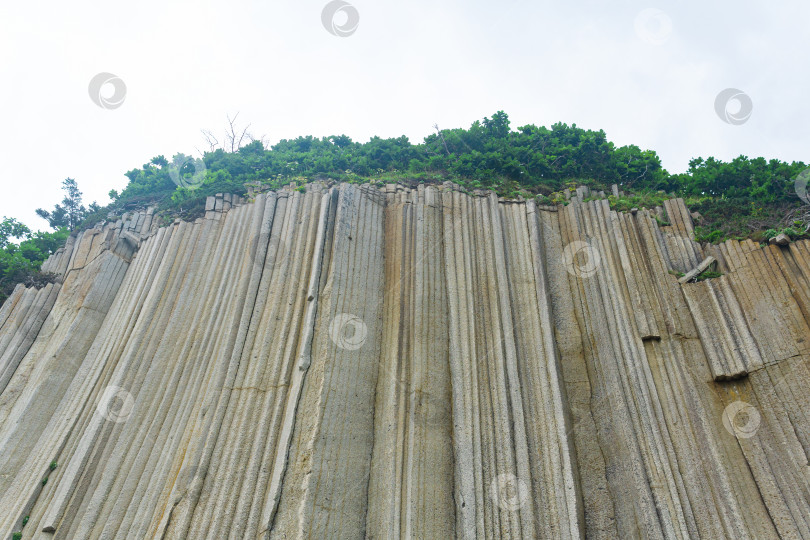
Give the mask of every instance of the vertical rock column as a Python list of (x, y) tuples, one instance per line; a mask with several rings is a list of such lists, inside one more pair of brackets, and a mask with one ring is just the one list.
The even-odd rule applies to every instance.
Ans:
[(22, 285), (18, 285), (12, 294), (3, 305), (3, 310), (0, 314), (0, 370), (0, 393), (1, 395), (22, 360), (32, 345), (55, 302), (61, 286), (59, 283), (51, 283), (40, 289), (26, 288)]
[[(741, 315), (739, 325), (747, 325), (761, 355), (761, 362), (749, 364), (747, 377), (719, 385), (726, 405), (723, 415), (724, 425), (741, 449), (775, 528), (782, 538), (809, 538), (810, 533), (810, 418), (807, 412), (810, 406), (806, 389), (810, 381), (810, 322), (807, 314), (810, 303), (810, 251), (807, 241), (796, 242), (786, 249), (774, 245), (758, 248), (747, 242), (727, 241), (720, 249), (729, 272), (720, 279), (724, 296), (739, 303)], [(686, 283), (684, 289), (695, 286)]]
[[(0, 531), (9, 530), (37, 498), (43, 489), (42, 479), (49, 465), (59, 454), (67, 433), (79, 410), (62, 408), (60, 404), (68, 394), (75, 377), (88, 360), (86, 356), (111, 306), (129, 265), (128, 261), (107, 250), (104, 241), (105, 231), (94, 229), (82, 233), (58, 255), (64, 274), (58, 278), (64, 282), (23, 297), (31, 297), (33, 306), (40, 305), (39, 309), (27, 310), (26, 321), (21, 324), (27, 330), (15, 347), (6, 349), (5, 369), (0, 375), (3, 386), (0, 396), (0, 507), (5, 510), (0, 517)], [(43, 311), (49, 303), (51, 309)]]
[[(215, 403), (223, 394), (223, 381), (238, 332), (220, 332), (219, 328), (236, 328), (244, 310), (252, 311), (247, 279), (241, 278), (253, 270), (251, 242), (260, 226), (266, 205), (259, 204), (234, 210), (225, 221), (201, 220), (194, 224), (178, 222), (147, 241), (136, 256), (136, 268), (127, 274), (127, 284), (117, 299), (119, 308), (109, 318), (110, 332), (100, 332), (93, 350), (98, 370), (86, 379), (95, 383), (85, 409), (60, 461), (54, 492), (43, 518), (33, 513), (30, 526), (39, 522), (40, 530), (56, 530), (57, 537), (72, 538), (114, 537), (119, 535), (146, 536), (155, 510), (161, 507), (163, 488), (175, 473), (170, 464), (187, 450), (188, 434), (200, 409), (205, 410), (211, 423), (195, 435), (215, 433)], [(120, 412), (112, 411), (107, 399), (110, 391), (125, 404)]]
[(687, 537), (694, 531), (689, 503), (685, 495), (674, 452), (637, 326), (638, 322), (627, 307), (631, 297), (626, 280), (615, 235), (619, 224), (605, 201), (564, 208), (559, 214), (564, 263), (560, 270), (565, 271), (574, 294), (584, 340), (589, 342), (589, 377), (593, 393), (592, 402), (600, 443), (607, 466), (607, 478), (614, 500), (617, 529), (620, 536), (639, 535), (649, 538)]
[(385, 213), (385, 291), (383, 311), (382, 349), (376, 394), (374, 449), (369, 490), (367, 536), (371, 538), (453, 538), (455, 534), (455, 510), (453, 502), (452, 412), (448, 351), (448, 320), (442, 227), (441, 194), (432, 186), (405, 194), (391, 194)]
[(307, 370), (298, 409), (277, 510), (271, 511), (272, 519), (269, 534), (270, 538), (361, 538), (365, 537), (368, 486), (374, 435), (374, 396), (377, 383), (382, 329), (384, 197), (377, 189), (342, 184), (338, 198), (333, 241), (324, 273), (325, 283), (320, 294), (312, 346), (311, 365), (298, 367)]
[(262, 270), (254, 308), (239, 361), (239, 368), (232, 385), (225, 389), (230, 398), (205, 479), (200, 499), (195, 508), (188, 536), (195, 537), (210, 535), (218, 537), (254, 538), (266, 531), (267, 525), (262, 516), (266, 503), (275, 502), (278, 476), (283, 473), (289, 446), (289, 430), (294, 426), (303, 373), (298, 353), (306, 339), (306, 322), (316, 300), (305, 284), (318, 281), (331, 196), (314, 185), (305, 193), (290, 192), (280, 193), (271, 229), (261, 231), (261, 243), (268, 247), (266, 257), (259, 257)]
[(540, 238), (536, 216), (527, 214), (525, 205), (501, 207), (496, 197), (468, 197), (456, 192), (444, 193), (444, 230), (450, 316), (450, 359), (453, 388), (454, 444), (456, 486), (457, 538), (581, 537), (582, 533), (580, 508), (559, 369), (550, 331), (550, 314), (544, 297), (546, 284), (540, 254)]

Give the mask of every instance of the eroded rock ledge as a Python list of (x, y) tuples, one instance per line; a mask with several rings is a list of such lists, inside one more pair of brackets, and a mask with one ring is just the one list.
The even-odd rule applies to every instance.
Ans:
[[(530, 201), (500, 201), (491, 193), (463, 194), (452, 185), (410, 188), (309, 184), (305, 193), (291, 190), (257, 194), (252, 202), (226, 196), (210, 199), (205, 218), (158, 228), (150, 210), (86, 231), (53, 256), (43, 268), (62, 277), (41, 290), (18, 288), (0, 311), (0, 534), (22, 531), (23, 538), (713, 538), (810, 538), (810, 405), (808, 360), (810, 356), (810, 245), (806, 242), (767, 246), (731, 241), (705, 249), (693, 241), (691, 216), (680, 200), (666, 202), (669, 226), (659, 228), (651, 213), (616, 214), (602, 201), (539, 209)], [(705, 282), (679, 284), (675, 272), (688, 272), (711, 255), (725, 275)]]

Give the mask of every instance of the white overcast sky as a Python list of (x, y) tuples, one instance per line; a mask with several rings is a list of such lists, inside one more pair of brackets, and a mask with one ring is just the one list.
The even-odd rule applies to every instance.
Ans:
[[(64, 177), (76, 178), (87, 202), (109, 203), (107, 192), (125, 187), (124, 173), (160, 154), (191, 153), (203, 147), (200, 128), (222, 131), (227, 113), (249, 122), (255, 135), (266, 135), (271, 142), (303, 135), (347, 134), (357, 141), (403, 135), (419, 143), (436, 122), (443, 128), (462, 127), (502, 109), (509, 114), (513, 128), (530, 123), (547, 126), (558, 121), (606, 131), (609, 140), (656, 150), (669, 172), (683, 172), (691, 157), (712, 155), (727, 160), (739, 155), (810, 161), (810, 31), (810, 2), (695, 2), (581, 1), (350, 1), (361, 18), (355, 32), (346, 38), (330, 34), (320, 20), (326, 0), (92, 2), (87, 0), (20, 2), (0, 0), (0, 108), (0, 216), (15, 217), (35, 228), (48, 227), (33, 211), (38, 207), (50, 208), (63, 197), (59, 187)], [(113, 73), (127, 84), (124, 103), (113, 111), (99, 107), (89, 98), (88, 83), (99, 72)], [(726, 124), (715, 112), (715, 97), (726, 88), (737, 88), (750, 97), (754, 111), (743, 125)], [(340, 13), (335, 22), (343, 25), (346, 15)], [(740, 104), (731, 102), (729, 112), (734, 113)]]

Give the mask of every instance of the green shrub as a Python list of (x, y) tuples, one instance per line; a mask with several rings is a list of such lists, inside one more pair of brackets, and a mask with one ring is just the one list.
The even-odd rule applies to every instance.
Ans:
[(724, 242), (727, 238), (725, 233), (721, 230), (715, 229), (713, 230), (708, 227), (698, 226), (695, 229), (695, 241), (702, 243), (707, 243), (718, 244)]
[(672, 198), (669, 194), (649, 191), (644, 191), (634, 194), (626, 194), (620, 198), (613, 195), (608, 196), (609, 203), (612, 210), (628, 212), (633, 208), (643, 208), (652, 209), (663, 205), (664, 201)]
[(405, 136), (390, 138), (373, 137), (362, 144), (342, 134), (323, 137), (304, 136), (282, 140), (268, 149), (258, 140), (229, 153), (220, 148), (194, 159), (179, 152), (170, 160), (161, 155), (125, 173), (129, 181), (124, 191), (110, 191), (113, 202), (103, 209), (94, 203), (84, 208), (77, 182), (69, 178), (62, 183), (66, 198), (50, 212), (38, 211), (54, 227), (61, 227), (53, 233), (27, 233), (18, 246), (2, 239), (19, 238), (20, 224), (5, 219), (0, 230), (0, 304), (18, 282), (32, 280), (46, 257), (63, 245), (73, 227), (87, 228), (132, 210), (155, 206), (164, 224), (178, 218), (190, 221), (204, 215), (206, 197), (219, 193), (246, 194), (245, 183), (276, 189), (295, 181), (302, 192), (307, 182), (322, 180), (381, 185), (400, 182), (410, 185), (453, 181), (464, 190), (489, 189), (509, 198), (536, 196), (541, 204), (568, 205), (565, 194), (571, 194), (580, 184), (609, 194), (614, 183), (627, 195), (608, 198), (611, 209), (656, 208), (672, 197), (683, 197), (688, 207), (704, 216), (694, 234), (698, 241), (717, 243), (729, 238), (766, 238), (783, 230), (793, 239), (808, 238), (807, 224), (796, 220), (784, 230), (784, 219), (802, 205), (793, 188), (798, 175), (808, 168), (804, 163), (740, 156), (728, 162), (709, 157), (692, 159), (685, 173), (669, 174), (656, 153), (634, 145), (618, 146), (602, 131), (589, 130), (559, 122), (547, 127), (528, 124), (513, 129), (507, 113), (500, 111), (465, 128), (445, 129), (428, 135), (420, 142), (413, 143)]
[(723, 275), (721, 272), (706, 270), (700, 274), (694, 279), (697, 281), (704, 281), (702, 280), (717, 278)]

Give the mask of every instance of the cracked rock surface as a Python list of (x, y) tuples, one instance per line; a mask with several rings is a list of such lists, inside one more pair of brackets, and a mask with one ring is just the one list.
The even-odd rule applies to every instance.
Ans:
[[(810, 241), (760, 246), (749, 241), (702, 246), (693, 241), (692, 215), (678, 198), (657, 211), (613, 212), (603, 200), (540, 208), (531, 201), (503, 200), (488, 192), (465, 193), (456, 186), (315, 185), (258, 194), (250, 202), (229, 194), (209, 198), (204, 218), (160, 227), (151, 210), (133, 213), (75, 236), (42, 267), (60, 278), (40, 290), (19, 286), (0, 311), (0, 536), (51, 539), (152, 538), (462, 538), (807, 538), (810, 532)], [(722, 277), (682, 284), (675, 275), (693, 269), (712, 256)]]

